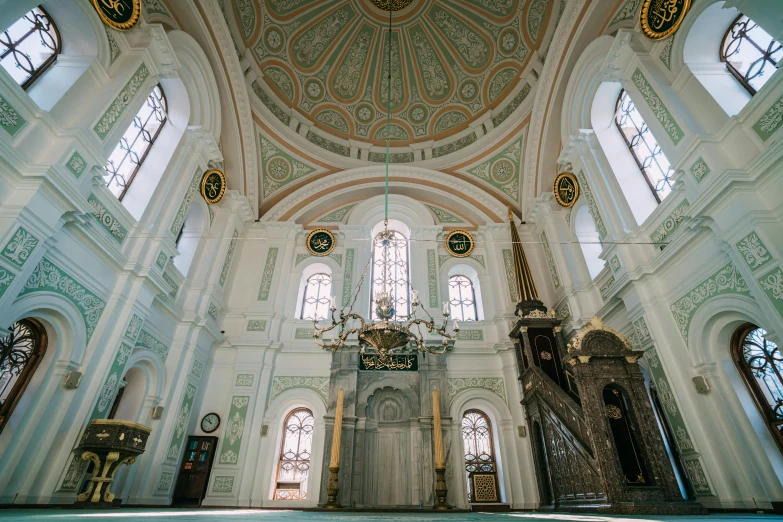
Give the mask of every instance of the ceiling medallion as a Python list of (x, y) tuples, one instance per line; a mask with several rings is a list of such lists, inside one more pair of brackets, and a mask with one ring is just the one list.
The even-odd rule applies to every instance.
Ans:
[(306, 246), (311, 255), (321, 257), (329, 255), (334, 249), (336, 245), (336, 240), (334, 235), (330, 230), (324, 229), (316, 229), (309, 233), (306, 239)]
[(201, 186), (201, 193), (208, 204), (216, 204), (223, 198), (226, 188), (226, 179), (224, 174), (221, 170), (215, 169), (210, 169), (203, 175)]
[(564, 172), (558, 175), (555, 180), (553, 190), (556, 201), (562, 206), (568, 208), (573, 207), (579, 196), (579, 188), (578, 181), (572, 173)]
[(394, 12), (402, 10), (409, 6), (413, 0), (370, 0), (376, 7), (384, 11), (390, 11), (390, 10)]
[(464, 230), (455, 230), (448, 234), (445, 243), (446, 249), (453, 257), (468, 257), (472, 252), (475, 246), (475, 243), (470, 233)]
[(649, 39), (658, 40), (664, 39), (672, 35), (681, 25), (691, 5), (691, 0), (644, 0), (641, 10), (640, 17), (640, 22), (642, 31)]
[(138, 24), (141, 14), (141, 0), (91, 0), (94, 7), (104, 24), (116, 30), (125, 31), (132, 29)]

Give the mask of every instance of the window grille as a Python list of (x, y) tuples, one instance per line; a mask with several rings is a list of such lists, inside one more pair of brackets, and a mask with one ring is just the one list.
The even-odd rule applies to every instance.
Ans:
[(55, 24), (43, 8), (39, 6), (31, 10), (0, 35), (0, 63), (3, 67), (23, 89), (28, 89), (41, 74), (56, 61), (57, 56), (61, 51), (61, 43), (59, 33)]
[(740, 15), (728, 29), (722, 43), (720, 52), (721, 60), (726, 63), (728, 69), (735, 78), (753, 95), (766, 83), (776, 70), (777, 65), (783, 56), (783, 45), (774, 39), (763, 29), (745, 15)]
[(167, 102), (161, 86), (157, 85), (152, 91), (113, 151), (104, 167), (106, 172), (105, 177), (107, 187), (118, 199), (122, 200), (167, 120)]
[(328, 317), (331, 295), (331, 275), (324, 273), (317, 273), (308, 278), (305, 285), (302, 309), (301, 319), (316, 320), (322, 320)]
[(474, 321), (478, 320), (477, 307), (475, 296), (475, 292), (472, 281), (467, 277), (463, 275), (454, 275), (449, 278), (449, 299), (451, 310), (451, 315), (453, 319), (461, 321)]
[(407, 240), (401, 233), (389, 230), (393, 237), (390, 242), (390, 246), (385, 252), (381, 241), (377, 235), (374, 243), (371, 306), (371, 318), (376, 319), (375, 295), (383, 291), (384, 276), (386, 280), (386, 288), (393, 295), (395, 311), (394, 320), (399, 320), (410, 314), (410, 292), (408, 266), (408, 257)]
[(32, 377), (46, 350), (46, 334), (42, 326), (33, 320), (25, 319), (12, 325), (5, 336), (0, 336), (0, 432), (3, 429)]
[(276, 485), (273, 500), (306, 500), (307, 484), (310, 466), (313, 433), (314, 427), (314, 417), (311, 411), (305, 408), (299, 408), (292, 411), (285, 419), (283, 429), (279, 461), (276, 476)]

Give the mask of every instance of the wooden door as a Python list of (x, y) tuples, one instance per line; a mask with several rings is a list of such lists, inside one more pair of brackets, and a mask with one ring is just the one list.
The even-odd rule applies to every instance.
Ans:
[(172, 504), (183, 505), (200, 505), (205, 496), (217, 443), (217, 437), (207, 437), (189, 436), (186, 446), (176, 485)]

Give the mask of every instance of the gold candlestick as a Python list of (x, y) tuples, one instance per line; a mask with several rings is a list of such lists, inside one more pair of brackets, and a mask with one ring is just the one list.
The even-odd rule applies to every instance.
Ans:
[(436, 498), (434, 506), (435, 509), (444, 510), (449, 508), (446, 503), (447, 487), (445, 480), (445, 464), (441, 421), (439, 395), (438, 390), (432, 390), (433, 414), (433, 424), (434, 454), (436, 477), (436, 484), (435, 488)]
[(343, 407), (344, 391), (340, 388), (337, 394), (337, 398), (334, 423), (333, 437), (329, 469), (330, 475), (327, 487), (327, 498), (326, 508), (339, 508), (340, 504), (338, 499), (339, 487), (338, 479), (340, 459), (340, 449)]

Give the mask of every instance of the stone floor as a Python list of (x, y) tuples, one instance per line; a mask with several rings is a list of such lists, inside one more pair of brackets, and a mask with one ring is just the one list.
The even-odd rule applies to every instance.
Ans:
[(125, 509), (114, 511), (84, 511), (57, 509), (42, 510), (0, 510), (0, 521), (29, 522), (87, 522), (98, 521), (121, 522), (129, 520), (137, 520), (145, 522), (209, 522), (218, 520), (222, 522), (270, 522), (274, 521), (291, 522), (319, 522), (345, 520), (355, 522), (377, 521), (382, 522), (432, 522), (445, 520), (459, 522), (670, 522), (692, 521), (715, 522), (744, 521), (769, 522), (783, 522), (783, 516), (747, 515), (712, 515), (704, 517), (601, 516), (557, 514), (507, 513), (436, 514), (432, 513), (333, 513), (267, 510), (251, 510), (237, 509), (229, 510), (207, 509)]

